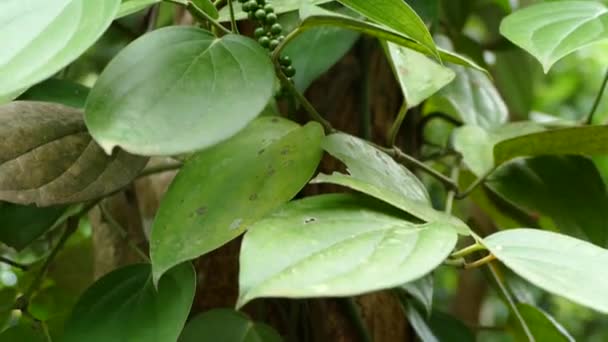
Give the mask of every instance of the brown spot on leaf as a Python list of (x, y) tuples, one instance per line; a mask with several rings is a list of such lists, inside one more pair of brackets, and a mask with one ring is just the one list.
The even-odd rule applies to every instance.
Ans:
[(258, 195), (254, 193), (255, 194), (253, 194), (249, 196), (249, 200), (253, 201), (257, 199), (258, 197)]
[(207, 207), (203, 206), (204, 207), (198, 207), (200, 208), (196, 209), (196, 214), (200, 216), (204, 215), (207, 211)]

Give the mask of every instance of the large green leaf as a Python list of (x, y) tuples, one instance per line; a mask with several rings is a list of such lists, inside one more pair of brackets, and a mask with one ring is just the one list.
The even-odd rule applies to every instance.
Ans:
[(121, 18), (128, 15), (135, 13), (153, 5), (161, 2), (163, 0), (124, 0), (121, 4), (118, 12), (115, 18)]
[(440, 57), (432, 37), (425, 24), (412, 8), (404, 0), (377, 0), (373, 1), (365, 0), (337, 0), (342, 4), (360, 13), (366, 17), (405, 35), (413, 39), (421, 45), (432, 55), (438, 58)]
[(66, 208), (61, 206), (55, 207), (40, 208), (33, 206), (24, 206), (0, 202), (0, 241), (5, 244), (18, 250), (23, 249), (53, 226), (57, 219), (61, 217)]
[(254, 41), (243, 36), (229, 35), (217, 38), (207, 31), (193, 27), (173, 27), (158, 29), (138, 39), (119, 53), (103, 72), (91, 92), (86, 104), (85, 119), (91, 135), (108, 152), (118, 145), (127, 151), (143, 155), (168, 155), (184, 153), (208, 147), (232, 136), (242, 129), (262, 111), (272, 96), (275, 78), (273, 67), (267, 52)]
[(195, 155), (186, 163), (171, 185), (161, 205), (153, 226), (151, 240), (151, 255), (155, 279), (159, 278), (166, 270), (183, 261), (195, 258), (219, 247), (240, 235), (252, 224), (296, 195), (311, 177), (316, 169), (322, 155), (321, 144), (324, 130), (315, 122), (302, 127), (281, 118), (261, 117), (232, 139)]
[(586, 158), (578, 156), (543, 156), (513, 162), (503, 166), (493, 173), (487, 182), (488, 186), (506, 199), (529, 212), (545, 215), (551, 219), (559, 231), (579, 237), (585, 237), (599, 246), (608, 246), (608, 195), (602, 179), (592, 161)]
[(452, 142), (454, 149), (462, 154), (463, 160), (471, 171), (479, 177), (484, 174), (495, 166), (494, 157), (494, 147), (502, 141), (515, 137), (543, 130), (544, 128), (538, 124), (531, 122), (513, 122), (491, 129), (485, 129), (479, 126), (473, 125), (465, 125), (454, 130)]
[(497, 258), (516, 273), (533, 284), (545, 290), (596, 310), (603, 313), (608, 313), (608, 279), (605, 275), (605, 270), (608, 263), (608, 250), (596, 246), (587, 242), (552, 232), (532, 229), (512, 229), (495, 233), (484, 239), (484, 244)]
[(147, 159), (119, 151), (109, 156), (93, 141), (87, 132), (80, 110), (58, 104), (22, 101), (0, 106), (0, 136), (3, 145), (0, 151), (0, 200), (21, 204), (35, 203), (40, 206), (46, 206), (87, 201), (113, 192), (123, 187), (132, 181), (146, 164)]
[(290, 56), (293, 61), (293, 65), (297, 72), (293, 78), (295, 85), (300, 91), (304, 91), (309, 87), (312, 82), (328, 70), (348, 52), (356, 41), (359, 36), (356, 32), (336, 27), (317, 27), (303, 33), (297, 37), (287, 45), (284, 51), (284, 55)]
[(561, 1), (555, 2), (536, 4), (517, 11), (503, 20), (500, 27), (501, 33), (510, 40), (533, 55), (542, 63), (544, 69), (547, 73), (552, 65), (565, 56), (581, 48), (600, 41), (608, 39), (608, 8), (599, 1)]
[(508, 119), (508, 110), (500, 95), (486, 74), (472, 69), (454, 65), (449, 67), (457, 73), (455, 80), (442, 89), (434, 96), (431, 99), (433, 107), (437, 109), (461, 119), (465, 124), (476, 125), (487, 129), (494, 128), (505, 123)]
[(120, 341), (148, 341), (169, 342), (176, 341), (187, 319), (194, 296), (196, 279), (195, 272), (191, 265), (184, 264), (174, 268), (161, 279), (156, 289), (153, 284), (150, 265), (141, 264), (120, 268), (101, 278), (86, 291), (79, 300), (65, 329), (64, 342), (79, 342), (84, 341), (97, 342)]
[(464, 234), (468, 234), (468, 227), (457, 218), (431, 208), (429, 197), (424, 186), (410, 171), (395, 162), (391, 157), (372, 146), (365, 141), (350, 135), (338, 133), (326, 137), (323, 143), (323, 148), (346, 165), (349, 173), (348, 175), (336, 172), (330, 175), (319, 174), (311, 183), (331, 183), (347, 187), (370, 195), (395, 206), (403, 210), (417, 218), (427, 222), (442, 221), (448, 222)]
[[(452, 316), (439, 311), (433, 311), (429, 323), (434, 335), (442, 342), (472, 342), (476, 341), (474, 333), (463, 322)], [(454, 0), (448, 0), (449, 3)]]
[[(389, 28), (367, 22), (326, 10), (316, 6), (304, 5), (300, 10), (300, 16), (302, 20), (300, 27), (301, 30), (308, 30), (320, 26), (335, 26), (352, 30), (392, 42), (427, 55), (432, 55), (427, 48), (410, 37)], [(438, 54), (442, 61), (462, 65), (482, 71), (487, 72), (483, 68), (467, 58), (443, 49), (437, 48)]]
[(37, 330), (33, 327), (22, 325), (18, 325), (9, 328), (1, 333), (0, 334), (0, 342), (13, 342), (17, 341), (22, 342), (43, 342), (47, 341), (42, 331)]
[(199, 342), (203, 340), (233, 342), (280, 342), (283, 340), (280, 335), (271, 328), (263, 323), (253, 322), (246, 316), (242, 313), (228, 309), (215, 309), (206, 312), (194, 318), (187, 324), (178, 341), (179, 342)]
[(19, 100), (49, 102), (57, 103), (76, 108), (84, 108), (86, 99), (89, 93), (90, 89), (82, 85), (69, 81), (61, 79), (49, 79), (30, 88), (18, 98)]
[[(268, 0), (272, 3), (275, 13), (280, 14), (289, 12), (296, 11), (300, 8), (305, 5), (319, 5), (333, 1), (334, 0), (284, 0), (276, 1)], [(247, 19), (247, 13), (243, 11), (236, 1), (234, 1), (235, 16), (237, 20)], [(224, 6), (220, 11), (219, 21), (230, 21), (230, 12), (228, 6)]]
[(0, 98), (8, 96), (35, 84), (51, 76), (72, 62), (88, 49), (101, 35), (108, 28), (119, 8), (120, 0), (32, 0), (28, 1), (18, 0), (2, 0), (0, 4), (0, 40), (3, 46), (0, 52)]
[[(523, 303), (517, 303), (517, 307), (520, 314), (526, 323), (532, 335), (536, 341), (574, 342), (575, 341), (570, 335), (555, 319), (545, 312), (531, 305)], [(522, 341), (520, 342), (528, 341), (528, 337), (521, 327), (521, 325), (513, 315), (510, 315), (508, 323), (508, 327), (512, 332), (516, 342)]]
[(393, 70), (400, 85), (408, 108), (416, 107), (426, 99), (451, 82), (454, 78), (455, 74), (452, 70), (437, 63), (431, 60), (422, 54), (394, 43), (387, 43), (386, 48)]
[(271, 215), (253, 225), (244, 237), (240, 255), (239, 298), (237, 306), (241, 306), (255, 298), (264, 297), (288, 297), (292, 298), (338, 296), (348, 296), (396, 286), (422, 277), (439, 265), (454, 248), (457, 238), (456, 230), (447, 223), (432, 223), (417, 225), (402, 219), (403, 215), (399, 210), (379, 201), (360, 195), (331, 194), (312, 197), (290, 203)]
[(608, 154), (608, 126), (604, 125), (600, 126), (585, 126), (557, 129), (518, 136), (501, 142), (494, 147), (494, 157), (497, 164), (503, 163), (511, 159), (522, 156), (532, 156), (552, 154), (556, 154), (563, 155), (568, 154), (589, 155), (604, 155)]

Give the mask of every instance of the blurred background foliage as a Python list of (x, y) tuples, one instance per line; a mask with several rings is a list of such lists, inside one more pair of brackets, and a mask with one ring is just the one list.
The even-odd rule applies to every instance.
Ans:
[[(529, 55), (500, 36), (498, 30), (501, 20), (515, 9), (542, 1), (522, 0), (407, 0), (430, 26), (434, 34), (448, 36), (457, 52), (467, 55), (490, 70), (497, 87), (509, 109), (511, 120), (553, 121), (557, 124), (566, 125), (585, 119), (596, 97), (608, 65), (608, 42), (585, 48), (559, 61), (547, 75), (543, 73), (540, 64)], [(91, 227), (84, 219), (79, 230), (59, 256), (31, 306), (31, 317), (47, 322), (50, 331), (59, 335), (62, 323), (80, 293), (93, 282)], [(98, 42), (88, 52), (51, 80), (34, 87), (24, 94), (22, 98), (47, 96), (69, 98), (75, 106), (81, 106), (83, 97), (106, 65), (121, 49), (145, 32), (154, 28), (147, 27), (149, 11), (143, 11), (116, 21)], [(541, 291), (513, 274), (505, 273), (511, 288), (521, 302), (534, 304), (548, 312), (577, 340), (594, 342), (608, 341), (608, 317), (598, 315), (592, 311)], [(18, 251), (4, 244), (0, 244), (0, 255), (21, 263), (34, 265), (25, 272), (0, 262), (0, 325), (7, 327), (24, 318), (11, 308), (18, 294), (26, 291), (41, 260), (47, 255), (58, 238), (58, 230), (52, 230), (39, 237), (25, 249)], [(513, 341), (512, 337), (504, 332), (515, 328), (510, 322), (509, 311), (498, 295), (488, 288), (484, 288), (478, 322), (474, 324), (468, 323), (464, 329), (474, 333), (478, 341)], [(457, 269), (440, 266), (435, 275), (434, 311), (443, 312), (460, 312), (455, 306), (468, 304), (454, 302), (458, 292), (464, 285)], [(171, 26), (180, 15), (173, 5), (162, 3), (157, 8), (158, 18), (154, 27)], [(608, 96), (603, 96), (594, 119), (596, 124), (608, 124)], [(430, 126), (432, 141), (447, 141), (450, 130), (438, 124)], [(608, 182), (608, 157), (593, 159), (604, 180)], [(491, 218), (500, 225), (514, 219), (495, 210)], [(436, 198), (443, 198), (443, 189), (426, 179)], [(459, 211), (468, 210), (466, 201), (459, 205)], [(478, 271), (464, 271), (473, 273), (472, 277), (484, 277)], [(551, 226), (551, 222), (541, 219), (539, 224)], [(473, 199), (479, 201), (482, 194), (475, 193)], [(464, 341), (457, 336), (447, 339), (454, 341)], [(79, 87), (61, 81), (75, 81)], [(437, 316), (438, 321), (446, 317)]]

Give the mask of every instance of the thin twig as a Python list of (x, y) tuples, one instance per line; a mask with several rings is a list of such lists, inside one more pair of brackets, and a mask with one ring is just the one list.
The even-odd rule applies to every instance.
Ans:
[(296, 97), (298, 101), (306, 111), (309, 115), (311, 119), (320, 123), (324, 128), (327, 133), (334, 132), (334, 130), (330, 123), (322, 117), (320, 113), (318, 113), (312, 104), (307, 100), (305, 96), (298, 91), (295, 87), (283, 73), (277, 63), (277, 75), (281, 81), (284, 86)]
[(101, 204), (100, 202), (99, 207), (103, 217), (109, 224), (109, 225), (117, 231), (121, 237), (134, 252), (140, 256), (142, 260), (146, 262), (151, 262), (148, 256), (129, 238), (129, 234), (127, 232), (113, 217), (105, 207), (102, 202)]
[(210, 23), (214, 27), (226, 34), (231, 34), (232, 32), (225, 27), (220, 23), (207, 14), (206, 12), (202, 10), (191, 1), (173, 0), (165, 0), (165, 1), (183, 6), (188, 10), (193, 17), (200, 21), (206, 21)]
[(594, 115), (598, 108), (602, 98), (604, 92), (608, 84), (608, 70), (607, 68), (602, 84), (591, 109), (589, 114), (588, 115), (587, 120), (587, 124), (591, 124), (593, 120)]
[(18, 308), (21, 309), (26, 308), (34, 293), (40, 286), (50, 266), (59, 252), (60, 252), (69, 238), (78, 228), (80, 217), (78, 216), (72, 216), (67, 219), (67, 224), (65, 229), (59, 240), (45, 261), (43, 265), (36, 275), (34, 279), (23, 295), (22, 300), (17, 302), (25, 307)]
[(467, 269), (475, 268), (488, 264), (493, 261), (496, 260), (496, 256), (493, 254), (488, 254), (488, 255), (471, 263), (465, 263), (464, 267)]
[(390, 129), (388, 136), (388, 140), (387, 142), (388, 146), (394, 146), (400, 129), (408, 111), (408, 107), (407, 103), (404, 98), (404, 101)]
[(174, 162), (176, 163), (171, 163), (145, 168), (138, 176), (138, 178), (146, 177), (152, 175), (160, 173), (172, 171), (180, 169), (183, 165), (183, 163), (179, 162)]
[(235, 18), (235, 14), (234, 9), (233, 2), (232, 0), (228, 0), (228, 5), (230, 14), (231, 26), (231, 31), (236, 34), (239, 34), (237, 23)]
[(20, 269), (24, 271), (27, 271), (29, 266), (12, 260), (2, 256), (0, 256), (0, 263), (4, 263), (16, 268)]
[[(452, 190), (448, 190), (447, 197), (446, 195), (445, 209), (444, 211), (448, 214), (452, 213), (453, 204), (456, 192), (456, 191)], [(452, 170), (451, 175), (451, 179), (454, 184), (458, 184), (458, 180), (460, 171), (460, 166), (456, 165), (458, 166), (453, 167)], [(458, 159), (457, 163), (460, 164), (460, 159)]]
[(535, 340), (518, 308), (517, 307), (515, 302), (510, 293), (503, 282), (498, 273), (496, 264), (491, 262), (487, 264), (487, 265), (490, 272), (496, 284), (511, 310), (516, 317), (521, 326), (529, 341), (535, 341)]

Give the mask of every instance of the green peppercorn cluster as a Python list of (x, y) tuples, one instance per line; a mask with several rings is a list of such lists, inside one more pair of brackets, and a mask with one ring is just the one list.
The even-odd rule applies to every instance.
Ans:
[[(259, 44), (271, 52), (274, 51), (285, 38), (283, 34), (283, 26), (278, 22), (278, 18), (272, 5), (265, 0), (238, 0), (242, 5), (243, 12), (248, 13), (248, 17), (256, 23), (257, 27), (254, 32), (254, 36), (258, 40)], [(296, 72), (291, 60), (288, 56), (282, 56), (279, 61), (283, 72), (288, 78), (293, 77)]]

